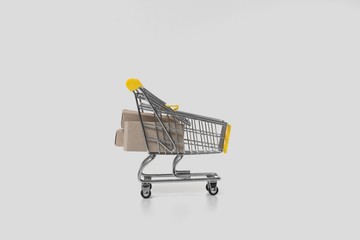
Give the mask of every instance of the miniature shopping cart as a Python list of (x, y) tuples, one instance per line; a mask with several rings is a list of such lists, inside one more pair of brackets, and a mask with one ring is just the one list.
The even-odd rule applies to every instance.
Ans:
[[(184, 155), (211, 154), (226, 152), (228, 147), (231, 125), (222, 120), (184, 112), (178, 110), (178, 105), (168, 105), (145, 88), (138, 79), (129, 79), (126, 83), (127, 88), (134, 93), (139, 117), (147, 151), (149, 155), (142, 163), (138, 172), (138, 179), (141, 183), (141, 196), (148, 199), (151, 195), (152, 183), (190, 181), (207, 181), (206, 190), (212, 195), (216, 195), (219, 190), (217, 186), (217, 182), (220, 178), (217, 173), (212, 172), (196, 173), (192, 173), (188, 170), (177, 170), (176, 166), (182, 159)], [(164, 174), (149, 174), (143, 173), (144, 168), (153, 160), (155, 159), (156, 155), (175, 155), (172, 166), (172, 173)]]

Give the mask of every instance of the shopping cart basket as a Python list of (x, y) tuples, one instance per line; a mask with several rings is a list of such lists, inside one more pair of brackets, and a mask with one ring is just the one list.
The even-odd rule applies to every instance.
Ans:
[[(216, 195), (218, 192), (217, 182), (220, 178), (217, 173), (212, 172), (196, 173), (192, 173), (188, 170), (177, 170), (176, 166), (182, 159), (184, 155), (211, 154), (225, 152), (227, 152), (231, 128), (231, 125), (222, 120), (184, 112), (178, 110), (178, 105), (168, 105), (145, 88), (138, 79), (129, 79), (126, 83), (127, 88), (134, 93), (137, 107), (147, 151), (150, 155), (141, 163), (138, 173), (138, 179), (141, 183), (141, 193), (142, 197), (147, 198), (151, 196), (152, 183), (167, 182), (192, 181), (207, 181), (206, 190), (212, 195)], [(155, 159), (156, 155), (175, 155), (172, 166), (172, 173), (166, 174), (149, 174), (143, 173), (144, 168), (153, 160)], [(151, 117), (149, 121), (149, 114)]]

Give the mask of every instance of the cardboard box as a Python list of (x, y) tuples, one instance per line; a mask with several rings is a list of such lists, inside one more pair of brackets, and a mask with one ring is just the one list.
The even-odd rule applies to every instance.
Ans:
[[(128, 121), (124, 123), (124, 151), (147, 151), (145, 139), (141, 122), (137, 121)], [(165, 132), (163, 130), (160, 125), (153, 122), (144, 122), (145, 130), (148, 142), (149, 151), (162, 153), (169, 152), (165, 147), (158, 143), (159, 140), (163, 142), (167, 147), (171, 149), (172, 147), (171, 143)], [(175, 129), (175, 122), (171, 122), (167, 125), (170, 126), (170, 135), (175, 143), (177, 148), (176, 153), (184, 153), (184, 128), (182, 124), (177, 124)], [(158, 129), (156, 132), (156, 124)]]
[(124, 129), (119, 129), (116, 131), (115, 140), (115, 145), (119, 147), (123, 147), (124, 145)]
[(140, 121), (126, 121), (124, 124), (124, 151), (147, 151), (144, 135), (142, 127)]
[[(124, 109), (122, 113), (121, 124), (121, 128), (125, 128), (124, 127), (125, 122), (130, 121), (140, 121), (140, 119), (138, 111)], [(155, 121), (154, 114), (150, 113), (141, 113), (143, 121), (146, 122), (153, 122)]]
[[(122, 114), (121, 125), (121, 129), (117, 130), (115, 138), (115, 146), (123, 146), (125, 151), (147, 151), (143, 128), (141, 124), (139, 115), (137, 111), (128, 110), (124, 109)], [(159, 140), (163, 142), (167, 147), (171, 149), (172, 147), (171, 143), (165, 132), (159, 123), (155, 121), (154, 115), (150, 113), (142, 113), (142, 117), (148, 142), (149, 151), (162, 153), (169, 152), (165, 147), (158, 143)], [(178, 121), (172, 118), (164, 118), (163, 122), (166, 128), (170, 130), (170, 135), (173, 140), (176, 144), (177, 149), (177, 153), (184, 153), (184, 126)]]

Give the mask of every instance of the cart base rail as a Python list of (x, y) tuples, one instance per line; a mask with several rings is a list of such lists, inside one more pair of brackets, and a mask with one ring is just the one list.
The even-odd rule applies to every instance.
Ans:
[(143, 173), (144, 168), (152, 161), (156, 158), (156, 154), (150, 154), (147, 158), (146, 157), (140, 166), (138, 173), (138, 180), (142, 183), (141, 188), (142, 186), (141, 194), (145, 199), (151, 196), (152, 183), (177, 182), (203, 181), (207, 182), (206, 186), (206, 190), (212, 195), (216, 195), (218, 192), (217, 181), (221, 179), (218, 174), (213, 172), (191, 173), (190, 170), (176, 170), (176, 165), (183, 159), (183, 154), (176, 155), (173, 161), (172, 173), (160, 174), (149, 174)]

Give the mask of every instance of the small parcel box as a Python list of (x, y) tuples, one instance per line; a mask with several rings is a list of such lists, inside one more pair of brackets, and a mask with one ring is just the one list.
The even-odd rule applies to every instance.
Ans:
[[(153, 114), (145, 113), (141, 113), (143, 121), (144, 127), (143, 129), (138, 112), (124, 109), (122, 115), (121, 124), (121, 128), (116, 131), (115, 142), (115, 146), (123, 147), (124, 151), (147, 151), (144, 133), (144, 129), (146, 134), (149, 151), (152, 152), (163, 153), (168, 151), (161, 143), (172, 149), (171, 143), (166, 133), (161, 126), (159, 122), (155, 121), (155, 118)], [(169, 134), (176, 145), (176, 152), (180, 153), (184, 153), (184, 125), (175, 119), (163, 119), (163, 123), (168, 130)]]

